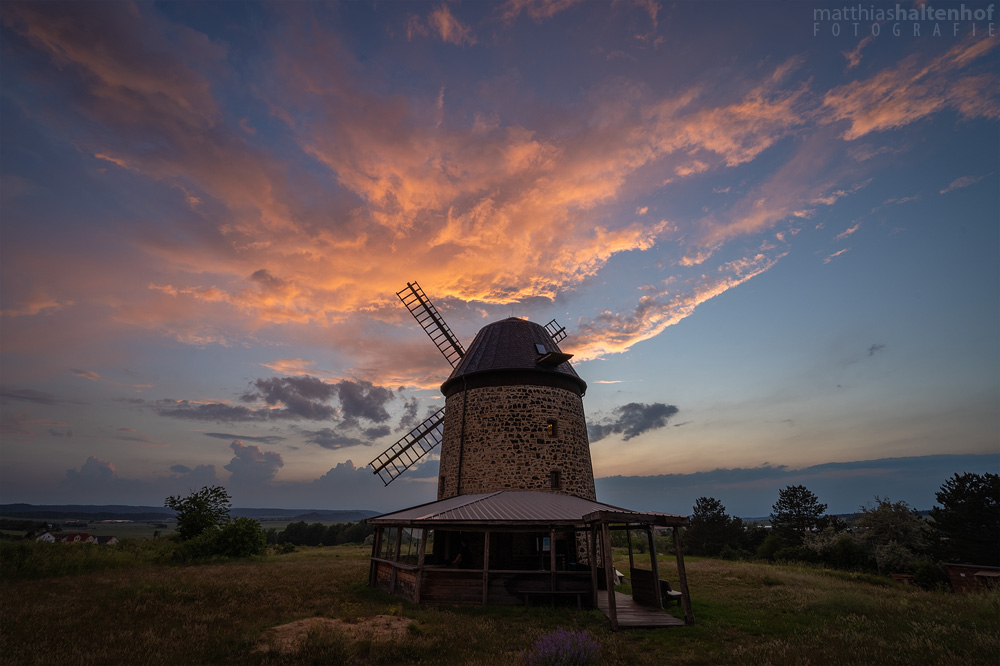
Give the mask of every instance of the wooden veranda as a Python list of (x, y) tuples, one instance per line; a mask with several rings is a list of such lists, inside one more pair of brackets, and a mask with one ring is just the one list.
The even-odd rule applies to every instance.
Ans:
[[(657, 513), (640, 513), (566, 495), (523, 491), (502, 491), (497, 493), (461, 496), (370, 519), (377, 526), (368, 584), (414, 602), (505, 605), (528, 604), (535, 599), (572, 601), (581, 606), (600, 608), (608, 617), (613, 631), (621, 627), (690, 625), (693, 621), (678, 527), (689, 524), (686, 516)], [(662, 610), (664, 601), (653, 537), (653, 527), (668, 527), (673, 529), (679, 589), (685, 620), (679, 620)], [(625, 530), (629, 552), (629, 577), (633, 595), (617, 593), (611, 542), (611, 530)], [(649, 570), (636, 565), (633, 556), (632, 531), (644, 532), (648, 540)]]

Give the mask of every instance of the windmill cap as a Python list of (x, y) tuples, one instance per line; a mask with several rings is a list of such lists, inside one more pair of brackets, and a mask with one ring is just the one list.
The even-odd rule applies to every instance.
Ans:
[(545, 327), (530, 321), (513, 317), (488, 324), (479, 331), (461, 361), (441, 387), (442, 393), (447, 397), (461, 390), (485, 386), (525, 384), (562, 387), (580, 395), (585, 393), (587, 385), (577, 374), (568, 362), (569, 355), (563, 354)]

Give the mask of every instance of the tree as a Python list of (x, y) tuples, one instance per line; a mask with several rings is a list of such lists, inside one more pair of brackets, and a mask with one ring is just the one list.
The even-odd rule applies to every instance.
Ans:
[(773, 512), (770, 516), (773, 530), (785, 540), (796, 545), (801, 544), (806, 533), (816, 528), (822, 528), (825, 524), (824, 515), (828, 506), (819, 502), (817, 496), (802, 485), (788, 486), (779, 492), (779, 499), (772, 507)]
[(227, 491), (221, 486), (207, 486), (192, 493), (186, 497), (170, 496), (165, 499), (164, 506), (177, 511), (177, 531), (182, 540), (192, 539), (211, 529), (215, 528), (227, 520), (231, 504), (231, 499)]
[(942, 485), (935, 497), (942, 507), (934, 506), (931, 511), (932, 526), (939, 534), (938, 556), (944, 561), (996, 566), (1000, 565), (1000, 475), (988, 473), (984, 474), (966, 473), (960, 475), (956, 473)]
[(725, 507), (718, 499), (700, 496), (695, 502), (690, 526), (685, 534), (688, 548), (692, 554), (718, 556), (727, 544), (733, 549), (738, 549), (743, 530), (742, 519), (727, 516)]
[(886, 498), (875, 496), (876, 506), (860, 506), (861, 515), (856, 522), (856, 526), (862, 530), (861, 535), (872, 555), (880, 572), (901, 572), (910, 570), (915, 562), (925, 554), (929, 545), (929, 527), (916, 511), (903, 501), (891, 502)]

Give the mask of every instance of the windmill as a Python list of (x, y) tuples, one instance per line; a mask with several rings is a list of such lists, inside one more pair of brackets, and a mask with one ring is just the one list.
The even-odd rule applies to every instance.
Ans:
[[(491, 485), (481, 477), (500, 478), (494, 473), (497, 465), (516, 465), (522, 478), (506, 479), (504, 488), (542, 486), (548, 489), (593, 496), (593, 476), (581, 399), (586, 386), (567, 363), (570, 356), (557, 347), (566, 336), (565, 329), (554, 320), (543, 326), (524, 320), (512, 318), (486, 325), (477, 335), (468, 352), (416, 281), (410, 282), (396, 295), (453, 368), (452, 373), (442, 386), (447, 403), (369, 463), (386, 486), (438, 446), (442, 444), (442, 466), (439, 478), (439, 498), (452, 496)], [(581, 458), (580, 465), (555, 464), (553, 458)], [(531, 398), (517, 397), (526, 390), (540, 395)], [(567, 481), (582, 475), (581, 487)], [(568, 392), (572, 396), (549, 395), (552, 391)], [(533, 443), (528, 442), (530, 431), (538, 435)], [(470, 400), (484, 402), (470, 409)], [(522, 459), (530, 453), (532, 462)]]

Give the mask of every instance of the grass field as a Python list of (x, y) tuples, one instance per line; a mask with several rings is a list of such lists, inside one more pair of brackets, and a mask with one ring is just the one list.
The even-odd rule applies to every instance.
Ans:
[[(152, 563), (148, 554), (131, 557), (127, 548), (111, 568), (70, 575), (52, 575), (68, 569), (50, 568), (43, 578), (13, 581), (7, 573), (0, 584), (0, 664), (517, 664), (536, 639), (558, 627), (587, 630), (601, 645), (602, 664), (1000, 664), (1000, 594), (962, 595), (904, 587), (883, 579), (807, 568), (691, 558), (687, 564), (696, 625), (665, 629), (612, 632), (600, 612), (561, 608), (417, 607), (366, 587), (369, 549), (355, 545), (308, 549), (249, 561), (183, 567)], [(404, 618), (406, 632), (401, 636), (361, 634), (354, 638), (342, 628), (312, 630), (302, 645), (288, 652), (254, 650), (270, 628), (305, 618), (336, 618), (359, 626), (377, 615)], [(662, 575), (677, 580), (667, 566)]]

